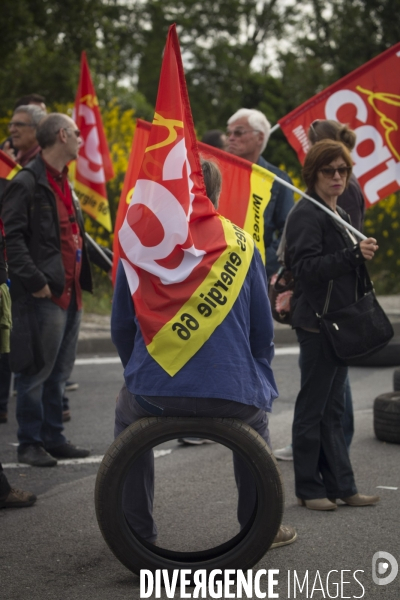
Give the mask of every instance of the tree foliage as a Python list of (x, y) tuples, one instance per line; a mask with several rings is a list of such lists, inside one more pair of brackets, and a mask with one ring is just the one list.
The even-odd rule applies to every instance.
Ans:
[[(1, 0), (0, 53), (2, 64), (0, 83), (0, 133), (6, 133), (5, 126), (16, 98), (33, 91), (45, 95), (50, 107), (73, 102), (77, 87), (81, 51), (86, 50), (103, 115), (117, 173), (116, 179), (108, 185), (113, 216), (115, 212), (128, 156), (135, 117), (151, 119), (155, 102), (162, 56), (168, 29), (173, 22), (177, 24), (195, 126), (200, 137), (206, 129), (224, 128), (228, 117), (240, 107), (258, 108), (267, 115), (272, 124), (303, 102), (400, 40), (400, 0), (311, 0), (304, 4), (290, 0)], [(387, 215), (398, 213), (399, 195), (386, 203), (382, 202), (368, 212), (367, 230), (385, 239), (384, 261), (393, 269), (399, 267), (392, 256), (400, 256), (400, 241), (393, 225), (399, 219)], [(280, 131), (271, 136), (265, 155), (268, 160), (287, 169), (296, 178), (300, 178), (300, 164)]]

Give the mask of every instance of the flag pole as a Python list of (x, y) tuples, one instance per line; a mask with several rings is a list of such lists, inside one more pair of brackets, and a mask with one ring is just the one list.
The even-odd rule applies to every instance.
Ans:
[(274, 176), (274, 180), (280, 183), (310, 201), (347, 229), (362, 240), (368, 239), (367, 237), (354, 227), (348, 223), (338, 215), (331, 210), (324, 206), (319, 202), (314, 199), (310, 196), (277, 176)]
[(86, 232), (85, 233), (86, 238), (89, 242), (102, 257), (107, 263), (110, 267), (111, 269), (113, 265), (113, 264), (109, 257), (107, 256), (101, 248), (90, 235)]
[(271, 126), (270, 133), (270, 134), (274, 132), (275, 131), (280, 128), (280, 126), (278, 122), (277, 124), (275, 124), (272, 128)]

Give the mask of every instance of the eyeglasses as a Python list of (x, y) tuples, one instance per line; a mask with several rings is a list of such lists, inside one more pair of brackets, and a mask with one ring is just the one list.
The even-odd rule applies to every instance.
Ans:
[(255, 132), (259, 130), (251, 129), (245, 130), (241, 129), (237, 129), (231, 130), (227, 129), (229, 130), (226, 130), (226, 134), (228, 138), (232, 135), (236, 138), (240, 138), (241, 137), (245, 134), (249, 132)]
[(18, 121), (13, 121), (8, 123), (8, 129), (11, 129), (11, 127), (21, 128), (26, 127), (35, 127), (35, 125), (31, 123), (27, 123)]
[(336, 172), (338, 172), (339, 176), (343, 178), (344, 177), (351, 173), (352, 168), (348, 166), (343, 166), (338, 168), (330, 167), (326, 167), (322, 168), (319, 170), (323, 175), (326, 178), (332, 179), (335, 175)]

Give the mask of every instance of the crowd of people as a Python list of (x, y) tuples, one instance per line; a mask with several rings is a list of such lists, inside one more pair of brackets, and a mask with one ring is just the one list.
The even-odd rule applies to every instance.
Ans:
[[(116, 436), (137, 419), (151, 415), (235, 416), (250, 424), (270, 446), (267, 414), (278, 394), (271, 366), (274, 352), (272, 317), (268, 297), (268, 279), (279, 269), (278, 247), (283, 241), (285, 258), (294, 274), (295, 285), (292, 303), (292, 321), (300, 346), (301, 387), (295, 405), (291, 445), (284, 449), (281, 458), (294, 460), (295, 488), (300, 505), (312, 510), (335, 510), (338, 499), (354, 507), (375, 504), (380, 498), (358, 493), (349, 456), (353, 427), (351, 393), (346, 366), (337, 362), (319, 328), (319, 317), (328, 308), (335, 310), (356, 301), (367, 261), (372, 259), (379, 246), (373, 237), (359, 242), (349, 230), (304, 198), (295, 205), (292, 190), (275, 180), (264, 216), (265, 267), (255, 247), (250, 266), (232, 310), (190, 361), (171, 379), (146, 350), (124, 270), (120, 264), (115, 287), (111, 322), (113, 339), (123, 363), (125, 381), (118, 398), (115, 425)], [(81, 290), (92, 291), (90, 259), (108, 272), (109, 267), (92, 247), (86, 247), (83, 221), (78, 201), (68, 181), (68, 163), (77, 157), (81, 136), (74, 121), (67, 115), (45, 112), (44, 98), (17, 105), (9, 125), (10, 137), (2, 148), (23, 167), (1, 194), (1, 213), (7, 249), (8, 273), (3, 263), (3, 291), (9, 279), (14, 325), (10, 356), (1, 354), (1, 369), (17, 371), (18, 462), (38, 467), (55, 467), (58, 459), (84, 457), (90, 452), (69, 442), (63, 434), (63, 396), (75, 359), (82, 307)], [(314, 121), (308, 133), (311, 145), (302, 171), (307, 191), (318, 203), (362, 230), (365, 199), (352, 171), (350, 151), (356, 142), (353, 131), (334, 121)], [(241, 108), (228, 119), (226, 132), (211, 130), (201, 140), (267, 169), (291, 184), (289, 175), (263, 158), (270, 134), (270, 123), (259, 110)], [(124, 491), (124, 511), (132, 527), (148, 542), (156, 542), (157, 529), (152, 516), (154, 486), (151, 450), (133, 468)], [(251, 475), (239, 457), (233, 457), (238, 494), (238, 522), (244, 528), (257, 498)], [(11, 489), (0, 469), (0, 506), (29, 506), (36, 500), (33, 494)], [(216, 208), (221, 183), (218, 168), (211, 161), (203, 161), (203, 172), (208, 196)], [(281, 525), (272, 547), (293, 543), (298, 535), (292, 527)], [(214, 377), (210, 364), (219, 365), (222, 338), (224, 342), (224, 367), (220, 377)], [(31, 334), (31, 348), (24, 347), (26, 323)], [(200, 443), (187, 438), (186, 443)]]

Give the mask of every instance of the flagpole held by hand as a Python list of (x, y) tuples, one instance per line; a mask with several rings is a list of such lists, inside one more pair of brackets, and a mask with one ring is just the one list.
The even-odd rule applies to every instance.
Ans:
[(85, 234), (87, 240), (95, 249), (98, 252), (111, 268), (112, 268), (113, 264), (109, 257), (107, 256), (101, 248), (86, 231)]

